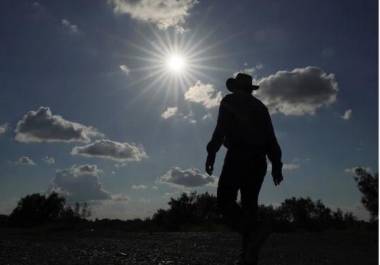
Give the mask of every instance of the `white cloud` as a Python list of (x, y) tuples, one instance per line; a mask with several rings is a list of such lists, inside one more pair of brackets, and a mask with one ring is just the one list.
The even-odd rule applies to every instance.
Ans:
[(62, 19), (61, 22), (62, 25), (71, 32), (74, 33), (78, 33), (79, 31), (78, 26), (72, 23), (68, 20), (66, 19)]
[(216, 90), (212, 84), (204, 84), (200, 81), (198, 80), (195, 85), (192, 86), (186, 91), (184, 96), (187, 101), (192, 102), (198, 103), (202, 104), (205, 108), (209, 109), (215, 107), (217, 107), (222, 99), (222, 95), (220, 91), (216, 91)]
[(47, 156), (41, 159), (43, 160), (41, 161), (45, 162), (45, 163), (50, 165), (55, 164), (55, 160), (54, 157), (51, 157)]
[(0, 126), (0, 135), (4, 134), (8, 129), (8, 124), (6, 123), (2, 124)]
[(103, 172), (95, 165), (86, 164), (84, 165), (73, 165), (72, 167), (65, 169), (56, 171), (56, 174), (51, 183), (50, 191), (54, 191), (59, 193), (63, 195), (71, 202), (76, 202), (98, 200), (104, 200), (112, 198), (110, 194), (105, 190), (103, 189), (102, 185), (99, 180), (99, 175)]
[(140, 161), (145, 158), (148, 158), (143, 148), (126, 142), (118, 142), (107, 139), (102, 139), (83, 146), (77, 146), (72, 149), (71, 154), (76, 155), (80, 155), (88, 157), (95, 157), (113, 160), (121, 162), (134, 161)]
[(156, 186), (152, 186), (151, 189), (154, 190), (158, 190), (158, 187)]
[(137, 190), (145, 189), (148, 187), (144, 185), (132, 185), (132, 189)]
[(171, 185), (176, 187), (187, 188), (198, 187), (208, 185), (215, 183), (215, 177), (206, 175), (201, 173), (198, 169), (182, 169), (178, 167), (174, 167), (165, 174), (159, 178), (159, 182)]
[(17, 165), (35, 166), (36, 165), (34, 161), (28, 156), (22, 156), (14, 163)]
[[(191, 124), (196, 124), (197, 122), (198, 121), (194, 118), (194, 114), (192, 111), (186, 112), (188, 113), (180, 112), (179, 112), (177, 107), (168, 107), (161, 115), (162, 118), (165, 119), (176, 118), (187, 122)], [(206, 116), (205, 120), (207, 118)]]
[(78, 123), (69, 121), (58, 115), (53, 115), (49, 107), (41, 107), (37, 110), (27, 112), (20, 121), (18, 121), (15, 131), (16, 135), (14, 140), (26, 143), (35, 142), (89, 142), (92, 137), (96, 137), (103, 136), (95, 128)]
[(346, 120), (350, 120), (352, 116), (352, 109), (348, 109), (348, 111), (347, 109), (341, 117), (342, 119)]
[(177, 107), (168, 107), (161, 115), (162, 118), (167, 119), (168, 119), (172, 117), (177, 113), (178, 109)]
[(130, 71), (130, 68), (126, 65), (120, 65), (119, 67), (121, 71), (127, 75), (129, 75)]
[(286, 115), (303, 115), (307, 114), (311, 115), (315, 114), (318, 109), (324, 106), (328, 106), (335, 102), (338, 91), (338, 85), (333, 74), (328, 74), (318, 67), (308, 66), (304, 68), (298, 68), (291, 71), (279, 71), (276, 73), (267, 77), (262, 78), (259, 83), (260, 87), (256, 94), (269, 108), (272, 113), (276, 113), (280, 112)]
[(112, 4), (114, 8), (114, 12), (120, 14), (127, 14), (131, 16), (131, 18), (141, 21), (155, 24), (159, 29), (166, 29), (170, 27), (174, 27), (180, 30), (183, 30), (183, 25), (186, 21), (187, 16), (189, 16), (189, 12), (192, 7), (197, 3), (197, 0), (126, 0), (109, 0), (108, 2)]

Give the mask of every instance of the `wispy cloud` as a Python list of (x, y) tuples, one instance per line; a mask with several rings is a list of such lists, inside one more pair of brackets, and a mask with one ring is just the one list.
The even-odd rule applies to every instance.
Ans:
[(170, 27), (174, 27), (182, 31), (184, 23), (186, 22), (186, 18), (189, 16), (189, 12), (198, 1), (196, 0), (135, 0), (131, 1), (127, 0), (111, 0), (107, 1), (114, 7), (114, 12), (118, 14), (128, 14), (132, 18), (140, 21), (152, 23), (156, 25), (160, 29), (166, 29)]
[(78, 26), (72, 23), (67, 19), (65, 19), (65, 18), (61, 20), (61, 22), (62, 26), (68, 30), (70, 31), (68, 32), (74, 33), (78, 33), (79, 31), (79, 30)]
[(43, 160), (41, 161), (45, 162), (45, 163), (50, 165), (55, 164), (55, 159), (56, 158), (47, 156), (41, 159)]
[(178, 109), (178, 107), (168, 107), (161, 115), (162, 118), (164, 119), (168, 119), (172, 117), (177, 113)]
[(81, 146), (77, 146), (73, 148), (71, 154), (76, 155), (80, 155), (88, 157), (95, 157), (99, 158), (108, 159), (121, 162), (134, 161), (140, 161), (145, 158), (147, 158), (147, 155), (142, 147), (137, 145), (124, 142), (120, 142), (114, 141), (107, 139), (101, 139), (87, 145)]
[(352, 116), (352, 109), (347, 109), (341, 117), (343, 120), (350, 120)]
[(159, 178), (159, 182), (171, 185), (175, 187), (186, 188), (190, 188), (204, 186), (209, 184), (209, 185), (214, 183), (216, 179), (214, 176), (209, 176), (200, 172), (200, 170), (192, 168), (190, 169), (182, 169), (178, 167), (174, 167), (165, 174)]
[(131, 74), (130, 73), (130, 68), (126, 65), (120, 65), (119, 67), (122, 72), (127, 75)]
[(29, 166), (35, 166), (36, 164), (32, 159), (31, 157), (27, 156), (22, 156), (16, 161), (15, 162), (16, 165)]
[(372, 171), (371, 167), (365, 166), (355, 166), (357, 167), (353, 167), (344, 169), (344, 172), (349, 174), (352, 175), (356, 175), (356, 170), (359, 168), (361, 168), (369, 172), (373, 172)]
[(295, 170), (300, 168), (300, 165), (299, 164), (289, 163), (285, 163), (283, 166), (283, 170), (285, 170), (290, 171)]
[(4, 134), (8, 129), (8, 124), (6, 123), (2, 124), (0, 126), (0, 135)]
[(187, 101), (201, 104), (206, 108), (208, 109), (216, 107), (219, 105), (221, 100), (222, 100), (222, 96), (221, 92), (216, 90), (212, 84), (204, 84), (200, 81), (198, 80), (197, 82), (186, 91), (184, 96)]
[(131, 188), (135, 190), (138, 190), (147, 189), (147, 186), (145, 185), (132, 185), (132, 187)]

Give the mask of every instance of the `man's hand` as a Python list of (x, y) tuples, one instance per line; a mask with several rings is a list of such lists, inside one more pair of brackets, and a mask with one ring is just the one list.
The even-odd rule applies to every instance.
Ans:
[(283, 178), (282, 172), (282, 168), (281, 167), (279, 168), (272, 168), (272, 173), (273, 181), (275, 185), (276, 186), (280, 184), (282, 182)]
[(206, 161), (205, 169), (207, 173), (207, 174), (212, 175), (213, 171), (214, 164), (215, 160), (215, 154), (208, 154)]

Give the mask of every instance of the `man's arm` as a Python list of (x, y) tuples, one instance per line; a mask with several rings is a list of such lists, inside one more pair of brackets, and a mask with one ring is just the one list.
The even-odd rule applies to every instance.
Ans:
[(275, 185), (278, 185), (283, 180), (282, 171), (282, 165), (283, 165), (281, 160), (282, 154), (282, 152), (277, 140), (272, 123), (270, 115), (267, 109), (266, 110), (266, 117), (268, 128), (268, 133), (269, 135), (267, 149), (267, 155), (272, 165), (272, 175)]
[(217, 153), (224, 141), (226, 134), (226, 129), (230, 121), (230, 115), (228, 112), (228, 108), (225, 106), (229, 104), (227, 104), (225, 99), (223, 99), (220, 104), (217, 122), (217, 124), (212, 136), (212, 138), (208, 144), (207, 146), (207, 150), (208, 154), (206, 162), (206, 172), (210, 175), (211, 175), (213, 171), (213, 167), (215, 160), (216, 153)]
[(210, 141), (207, 145), (207, 150), (208, 154), (216, 154), (220, 148), (223, 143), (225, 137), (226, 113), (227, 115), (226, 110), (225, 103), (223, 100), (220, 105), (219, 110), (216, 127), (213, 133), (212, 137)]

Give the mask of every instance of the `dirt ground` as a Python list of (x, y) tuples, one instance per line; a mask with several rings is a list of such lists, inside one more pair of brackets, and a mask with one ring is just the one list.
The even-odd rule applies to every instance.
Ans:
[[(117, 265), (127, 264), (142, 265), (169, 265), (181, 264), (185, 265), (216, 264), (233, 264), (239, 253), (240, 242), (237, 234), (216, 232), (212, 233), (131, 233), (115, 232), (111, 234), (97, 234), (93, 232), (76, 234), (72, 233), (30, 233), (17, 231), (0, 230), (0, 265), (7, 265), (48, 265), (72, 265), (76, 264)], [(373, 265), (378, 264), (378, 247), (377, 234), (364, 231), (331, 231), (319, 233), (308, 233), (304, 232), (285, 234), (272, 234), (263, 248), (260, 257), (260, 264), (273, 265), (289, 264), (294, 265), (325, 264), (348, 265)]]

